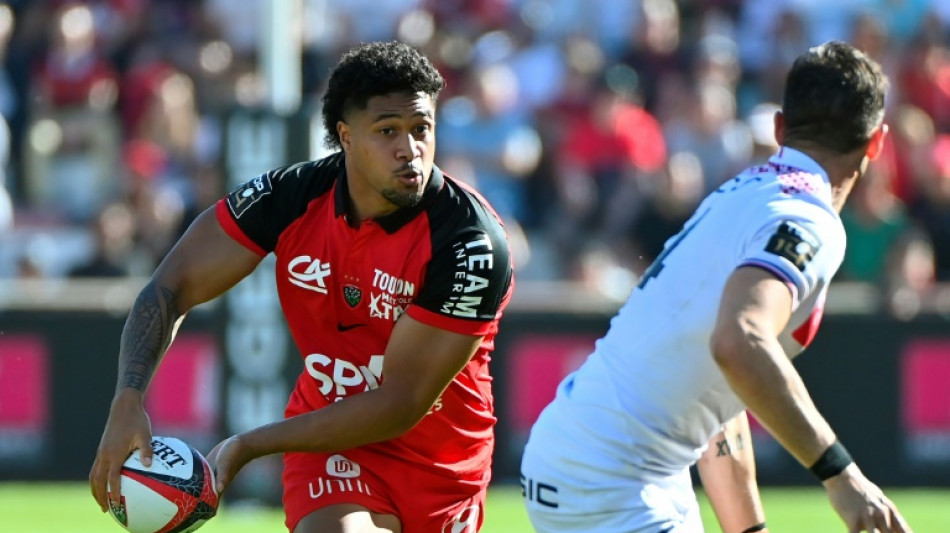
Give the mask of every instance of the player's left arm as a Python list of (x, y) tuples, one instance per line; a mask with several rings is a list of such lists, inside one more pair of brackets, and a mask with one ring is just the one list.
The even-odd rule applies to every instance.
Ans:
[(257, 456), (288, 451), (336, 451), (398, 437), (412, 428), (424, 417), (442, 393), (477, 350), (481, 336), (464, 335), (435, 327), (403, 315), (396, 323), (384, 357), (383, 380), (377, 389), (349, 396), (324, 408), (289, 419), (248, 433), (248, 441)]
[(395, 438), (409, 430), (423, 418), (449, 384), (477, 350), (481, 337), (456, 333), (430, 326), (403, 314), (396, 324), (384, 358), (384, 380), (377, 389), (353, 395), (320, 409), (266, 425), (232, 437), (218, 445), (209, 455), (209, 459), (215, 466), (218, 490), (224, 490), (242, 466), (253, 459), (272, 454), (293, 451), (309, 451), (332, 452)]
[(755, 462), (747, 413), (744, 411), (723, 425), (722, 431), (713, 436), (697, 464), (697, 468), (704, 488), (723, 532), (728, 533), (740, 533), (767, 532), (764, 513), (757, 484)]

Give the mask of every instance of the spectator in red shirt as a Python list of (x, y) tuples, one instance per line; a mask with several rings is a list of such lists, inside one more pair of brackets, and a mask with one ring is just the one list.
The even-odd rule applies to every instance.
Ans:
[(96, 48), (96, 36), (93, 16), (89, 7), (83, 4), (68, 4), (58, 11), (53, 25), (52, 48), (35, 71), (35, 85), (45, 105), (53, 109), (90, 107), (100, 110), (109, 109), (115, 102), (117, 95), (117, 75), (109, 62), (100, 55)]
[(565, 138), (558, 147), (554, 172), (561, 214), (555, 222), (555, 235), (563, 258), (568, 261), (579, 259), (578, 254), (592, 240), (610, 241), (619, 238), (634, 216), (642, 197), (644, 185), (665, 165), (667, 154), (661, 126), (653, 116), (630, 99), (627, 92), (605, 82), (598, 88), (588, 112), (573, 123), (565, 126)]

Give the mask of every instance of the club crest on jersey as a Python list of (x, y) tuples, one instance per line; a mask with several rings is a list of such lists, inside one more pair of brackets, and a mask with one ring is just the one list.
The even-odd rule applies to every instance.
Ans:
[(783, 221), (766, 245), (765, 250), (788, 260), (796, 266), (800, 271), (804, 271), (821, 247), (821, 241), (805, 228), (791, 221)]
[(270, 178), (266, 173), (255, 178), (240, 186), (230, 193), (227, 198), (227, 204), (232, 213), (235, 218), (240, 218), (247, 210), (250, 207), (264, 196), (271, 194), (272, 190), (272, 186)]
[(352, 285), (345, 285), (342, 290), (344, 299), (347, 304), (350, 308), (355, 308), (361, 301), (362, 293), (359, 287)]

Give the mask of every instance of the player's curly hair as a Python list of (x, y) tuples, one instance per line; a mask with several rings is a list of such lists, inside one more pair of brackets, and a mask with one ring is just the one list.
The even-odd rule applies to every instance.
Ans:
[(345, 112), (352, 109), (364, 109), (372, 97), (396, 93), (423, 93), (431, 96), (435, 101), (445, 85), (444, 79), (428, 59), (413, 47), (397, 41), (364, 43), (345, 53), (330, 75), (327, 91), (322, 99), (323, 105), (322, 113), (326, 134), (325, 141), (330, 148), (339, 150), (342, 146), (336, 128), (338, 122), (343, 120)]

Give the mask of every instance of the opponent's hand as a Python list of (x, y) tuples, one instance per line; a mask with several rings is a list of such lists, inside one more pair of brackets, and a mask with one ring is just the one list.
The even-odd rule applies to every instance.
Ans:
[(912, 533), (911, 529), (898, 511), (894, 503), (890, 501), (878, 487), (867, 479), (854, 463), (840, 474), (824, 481), (830, 502), (847, 526), (849, 533), (867, 532), (874, 533)]
[(150, 422), (143, 406), (143, 393), (133, 389), (124, 389), (117, 394), (112, 403), (108, 419), (97, 452), (96, 458), (89, 475), (89, 481), (92, 494), (104, 513), (108, 508), (109, 500), (115, 505), (119, 505), (121, 467), (134, 450), (139, 448), (144, 466), (150, 466), (153, 453), (151, 445), (152, 436)]
[(218, 494), (222, 494), (241, 468), (251, 459), (242, 445), (239, 434), (218, 443), (206, 457), (214, 473), (215, 479), (215, 488)]

